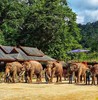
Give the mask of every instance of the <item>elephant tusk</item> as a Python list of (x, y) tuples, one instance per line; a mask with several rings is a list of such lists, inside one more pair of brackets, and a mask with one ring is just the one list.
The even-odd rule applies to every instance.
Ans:
[(23, 76), (25, 72), (26, 71), (22, 71), (19, 75), (19, 76)]
[(10, 75), (10, 73), (7, 73), (7, 77), (11, 76)]

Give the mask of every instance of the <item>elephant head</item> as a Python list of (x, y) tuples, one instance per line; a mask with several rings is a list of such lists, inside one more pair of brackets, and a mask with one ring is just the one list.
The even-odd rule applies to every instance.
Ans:
[(27, 61), (22, 64), (23, 65), (23, 69), (27, 71), (29, 71), (31, 69), (31, 65), (30, 62)]
[(17, 79), (17, 74), (19, 77), (19, 81), (22, 75), (23, 76), (24, 71), (24, 67), (18, 62), (10, 62), (12, 63), (7, 63), (6, 65), (5, 74), (5, 78), (10, 79), (8, 78), (12, 79), (12, 82), (15, 82), (16, 77)]
[[(50, 67), (51, 75), (51, 83), (53, 81), (53, 77), (56, 76), (57, 78), (57, 83), (58, 81), (62, 81), (61, 77), (62, 79), (63, 69), (62, 64), (58, 62), (49, 62), (47, 65), (49, 69)], [(60, 78), (60, 79), (59, 80), (59, 78)]]
[(78, 70), (78, 65), (76, 63), (72, 63), (71, 65), (70, 63), (70, 71), (72, 71), (73, 72)]
[(52, 64), (48, 62), (46, 66), (45, 72), (45, 76), (48, 81), (51, 82), (52, 69)]
[(6, 77), (9, 77), (11, 70), (12, 72), (12, 67), (11, 63), (7, 63), (6, 66), (5, 73)]

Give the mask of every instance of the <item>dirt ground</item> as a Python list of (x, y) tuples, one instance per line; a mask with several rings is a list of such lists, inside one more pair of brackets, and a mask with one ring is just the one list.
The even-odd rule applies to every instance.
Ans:
[(69, 84), (68, 83), (68, 82), (63, 81), (62, 83), (58, 83), (57, 85), (57, 83), (47, 84), (44, 82), (40, 84), (35, 83), (35, 80), (32, 84), (22, 83), (0, 83), (0, 100), (98, 100), (98, 85), (96, 86), (80, 84), (81, 85)]

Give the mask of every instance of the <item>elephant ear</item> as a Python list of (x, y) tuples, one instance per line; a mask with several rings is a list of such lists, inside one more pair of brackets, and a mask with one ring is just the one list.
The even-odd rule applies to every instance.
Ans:
[(53, 68), (56, 66), (54, 62), (53, 64)]
[(13, 66), (12, 63), (9, 63), (5, 66), (9, 66), (7, 67), (11, 70)]
[(28, 64), (29, 69), (32, 69), (32, 63), (30, 61)]

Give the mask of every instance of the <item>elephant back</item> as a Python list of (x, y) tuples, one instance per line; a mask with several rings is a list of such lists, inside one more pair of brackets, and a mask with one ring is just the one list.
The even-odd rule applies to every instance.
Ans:
[(91, 72), (97, 74), (98, 76), (98, 64), (96, 64), (91, 68)]
[(40, 63), (36, 61), (29, 61), (31, 64), (31, 66), (34, 70), (35, 75), (36, 73), (40, 73), (42, 71), (43, 67), (42, 67), (41, 63)]
[(61, 63), (56, 62), (52, 64), (54, 64), (54, 67), (53, 67), (55, 71), (55, 74), (63, 74), (63, 67)]
[(83, 70), (87, 70), (88, 69), (86, 65), (82, 63), (73, 63), (70, 65), (70, 69), (71, 67), (74, 71)]
[(17, 62), (12, 62), (12, 65), (13, 69), (17, 70), (17, 72), (20, 72), (23, 67), (21, 63)]

